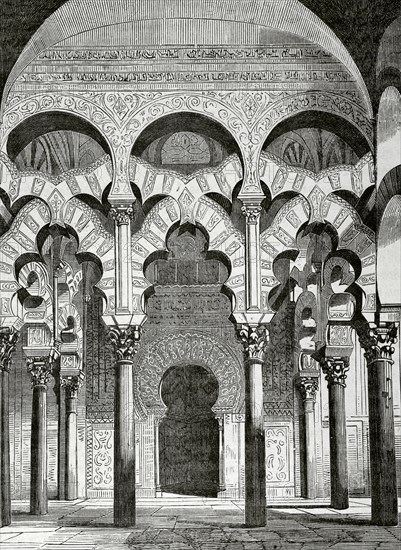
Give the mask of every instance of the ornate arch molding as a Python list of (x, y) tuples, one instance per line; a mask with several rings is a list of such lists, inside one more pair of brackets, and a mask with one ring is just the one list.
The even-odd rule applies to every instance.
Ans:
[(7, 138), (11, 131), (15, 128), (22, 122), (35, 115), (40, 113), (55, 112), (62, 112), (80, 117), (95, 127), (101, 134), (112, 151), (112, 145), (119, 137), (118, 126), (110, 113), (98, 100), (98, 96), (102, 97), (105, 94), (87, 93), (69, 93), (64, 91), (58, 94), (50, 93), (40, 93), (33, 95), (26, 96), (22, 94), (16, 95), (7, 103), (3, 116), (3, 123), (1, 126), (1, 151), (5, 151)]
[(370, 115), (363, 105), (359, 104), (353, 96), (347, 97), (343, 94), (339, 94), (321, 91), (315, 91), (313, 92), (298, 92), (290, 95), (270, 104), (254, 123), (251, 129), (252, 134), (257, 142), (261, 148), (272, 130), (280, 123), (296, 114), (306, 111), (319, 111), (340, 116), (346, 120), (351, 124), (364, 136), (372, 151), (373, 151), (373, 127)]
[(234, 351), (210, 335), (196, 331), (190, 331), (179, 333), (166, 333), (142, 347), (136, 357), (135, 368), (136, 375), (135, 380), (136, 388), (135, 392), (143, 405), (148, 411), (156, 414), (165, 411), (166, 407), (161, 398), (161, 384), (163, 376), (169, 368), (184, 365), (199, 365), (213, 373), (219, 384), (219, 396), (213, 408), (214, 412), (240, 412), (244, 401), (244, 383), (243, 372), (240, 357), (236, 355)]
[(133, 146), (136, 139), (152, 122), (164, 116), (177, 113), (191, 113), (198, 114), (211, 119), (222, 125), (233, 137), (240, 148), (244, 145), (248, 143), (249, 135), (246, 116), (238, 110), (234, 110), (228, 102), (224, 100), (224, 95), (217, 92), (189, 92), (183, 93), (173, 92), (175, 93), (167, 92), (162, 95), (154, 93), (156, 97), (154, 100), (148, 101), (130, 115), (124, 124), (124, 128), (130, 136), (131, 141)]

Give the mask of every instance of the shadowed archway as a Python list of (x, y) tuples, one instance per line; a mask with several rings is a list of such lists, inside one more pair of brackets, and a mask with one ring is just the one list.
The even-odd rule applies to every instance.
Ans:
[(162, 491), (186, 495), (195, 495), (207, 497), (217, 497), (219, 481), (219, 432), (218, 423), (213, 412), (212, 407), (218, 398), (218, 383), (214, 375), (201, 366), (189, 365), (185, 366), (173, 367), (166, 372), (161, 385), (161, 396), (167, 408), (166, 416), (162, 421), (160, 427), (160, 479)]

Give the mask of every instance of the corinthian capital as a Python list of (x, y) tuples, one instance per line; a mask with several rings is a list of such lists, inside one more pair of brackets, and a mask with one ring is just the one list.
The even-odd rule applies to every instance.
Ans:
[(302, 398), (304, 401), (308, 399), (315, 401), (317, 392), (319, 387), (319, 380), (317, 376), (299, 376), (296, 382), (296, 385), (300, 393)]
[(60, 385), (65, 389), (66, 397), (69, 398), (77, 398), (80, 388), (82, 387), (85, 376), (83, 372), (79, 370), (79, 373), (75, 375), (62, 376), (60, 380)]
[(327, 357), (321, 360), (320, 364), (326, 380), (329, 386), (337, 384), (346, 387), (345, 381), (347, 377), (347, 373), (349, 369), (349, 357)]
[(129, 221), (133, 219), (133, 209), (130, 205), (129, 207), (125, 206), (120, 206), (122, 207), (115, 207), (111, 208), (110, 213), (113, 219), (116, 221), (117, 225), (126, 225), (130, 222)]
[(138, 350), (141, 333), (140, 327), (136, 326), (123, 327), (115, 326), (109, 328), (109, 338), (114, 347), (116, 355), (117, 361), (123, 361), (121, 360), (131, 361)]
[(262, 208), (261, 207), (259, 203), (245, 203), (242, 207), (241, 209), (242, 213), (246, 216), (246, 223), (249, 224), (254, 225), (258, 223), (261, 213)]
[(238, 336), (244, 348), (244, 352), (245, 360), (256, 359), (263, 361), (265, 353), (266, 353), (269, 340), (269, 333), (267, 327), (263, 325), (260, 325), (256, 327), (252, 327), (248, 325), (243, 325), (238, 332)]
[(49, 356), (42, 357), (27, 357), (27, 370), (31, 377), (32, 389), (36, 386), (44, 386), (47, 390), (47, 385), (49, 381), (50, 375), (52, 371), (53, 364), (49, 358)]
[(0, 370), (9, 372), (10, 367), (12, 355), (15, 350), (17, 342), (18, 342), (19, 334), (15, 329), (11, 328), (0, 328)]
[(365, 351), (365, 356), (368, 364), (378, 360), (390, 360), (395, 350), (394, 345), (397, 341), (397, 328), (395, 324), (390, 322), (382, 322), (377, 325), (373, 324), (370, 325), (369, 329), (365, 329), (365, 332), (360, 333), (359, 336), (361, 346)]

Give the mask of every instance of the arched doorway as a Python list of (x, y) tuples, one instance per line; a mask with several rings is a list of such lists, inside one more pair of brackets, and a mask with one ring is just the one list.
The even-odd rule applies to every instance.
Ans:
[(160, 442), (160, 479), (162, 491), (186, 495), (195, 495), (209, 497), (217, 497), (219, 481), (219, 432), (218, 423), (212, 410), (212, 406), (216, 402), (218, 395), (218, 383), (214, 375), (201, 366), (187, 365), (170, 368), (166, 373), (161, 383), (161, 396), (167, 408), (166, 416), (161, 423), (159, 432)]

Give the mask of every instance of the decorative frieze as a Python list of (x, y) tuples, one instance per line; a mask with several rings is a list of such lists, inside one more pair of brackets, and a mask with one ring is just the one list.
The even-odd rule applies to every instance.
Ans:
[(135, 49), (129, 48), (117, 48), (112, 50), (98, 49), (55, 49), (42, 51), (37, 55), (37, 60), (52, 61), (114, 61), (125, 60), (129, 62), (136, 61), (151, 61), (176, 59), (185, 60), (218, 60), (229, 61), (248, 60), (268, 60), (272, 62), (283, 60), (292, 62), (300, 60), (335, 62), (333, 56), (321, 48), (311, 45), (275, 45), (255, 47), (241, 46), (210, 46), (188, 47), (158, 48), (148, 48), (140, 47)]
[(293, 66), (288, 70), (280, 65), (279, 70), (272, 67), (267, 70), (265, 65), (253, 70), (226, 70), (222, 71), (190, 70), (186, 71), (168, 70), (153, 71), (144, 66), (144, 71), (127, 71), (125, 67), (116, 72), (113, 66), (114, 71), (105, 72), (90, 70), (94, 67), (85, 67), (81, 72), (57, 71), (47, 72), (41, 66), (42, 72), (31, 73), (27, 72), (21, 74), (16, 81), (20, 83), (32, 83), (36, 84), (51, 83), (65, 83), (86, 84), (103, 82), (108, 83), (116, 83), (120, 85), (124, 83), (147, 84), (147, 83), (170, 84), (203, 83), (263, 83), (336, 83), (353, 82), (351, 75), (339, 67), (331, 70), (318, 68), (310, 70)]

